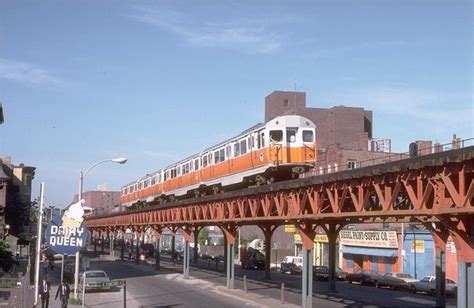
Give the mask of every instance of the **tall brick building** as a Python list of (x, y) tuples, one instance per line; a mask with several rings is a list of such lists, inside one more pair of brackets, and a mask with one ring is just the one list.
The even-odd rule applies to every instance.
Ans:
[[(94, 215), (99, 215), (108, 214), (112, 212), (116, 206), (120, 204), (120, 191), (108, 191), (103, 188), (103, 190), (91, 191), (83, 192), (82, 197), (85, 202), (83, 206), (92, 208), (94, 212)], [(77, 193), (74, 197), (74, 202), (78, 202), (78, 196)]]
[(391, 151), (390, 143), (390, 139), (374, 139), (372, 125), (372, 111), (365, 110), (364, 108), (340, 106), (336, 106), (331, 108), (320, 108), (306, 107), (306, 93), (302, 92), (280, 91), (274, 91), (265, 98), (265, 120), (266, 122), (277, 116), (289, 114), (295, 114), (303, 116), (313, 121), (316, 125), (316, 135), (318, 147), (318, 159), (314, 173), (324, 173), (344, 170), (348, 168), (352, 169), (362, 165), (367, 161), (375, 159), (383, 159), (389, 156)]

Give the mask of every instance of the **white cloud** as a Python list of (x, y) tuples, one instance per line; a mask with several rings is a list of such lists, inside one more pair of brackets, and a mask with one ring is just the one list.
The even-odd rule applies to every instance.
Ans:
[(9, 80), (24, 83), (39, 85), (60, 85), (64, 82), (59, 78), (55, 76), (52, 72), (33, 64), (2, 58), (0, 58), (0, 79)]
[(145, 7), (136, 7), (137, 13), (131, 16), (135, 20), (152, 25), (175, 34), (192, 46), (199, 47), (238, 49), (248, 50), (260, 53), (270, 53), (280, 48), (281, 43), (277, 34), (266, 30), (265, 23), (275, 22), (269, 19), (261, 20), (258, 22), (246, 20), (246, 21), (203, 22), (202, 20), (194, 21), (193, 16), (189, 16), (179, 12), (159, 8)]

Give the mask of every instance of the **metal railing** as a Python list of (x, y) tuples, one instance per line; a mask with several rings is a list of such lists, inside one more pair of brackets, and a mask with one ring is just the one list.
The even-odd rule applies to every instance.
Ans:
[[(381, 156), (361, 161), (354, 161), (354, 166), (349, 166), (347, 163), (343, 165), (335, 165), (336, 161), (332, 159), (329, 163), (327, 160), (323, 160), (316, 162), (315, 168), (307, 173), (307, 175), (320, 175), (355, 169), (364, 167), (384, 164), (386, 163), (398, 161), (410, 158), (410, 152), (398, 153), (389, 155), (385, 155), (381, 152)], [(416, 157), (418, 157), (435, 153), (445, 152), (450, 150), (468, 147), (474, 145), (474, 138), (467, 138), (469, 139), (458, 140), (454, 140), (451, 142), (443, 144), (436, 144), (430, 147), (418, 148)], [(379, 153), (377, 152), (369, 152), (372, 153)]]

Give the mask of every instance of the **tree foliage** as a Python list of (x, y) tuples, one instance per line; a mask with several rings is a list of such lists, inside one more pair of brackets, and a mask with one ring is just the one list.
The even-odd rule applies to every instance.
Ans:
[(198, 243), (202, 245), (205, 245), (207, 240), (207, 243), (209, 246), (210, 242), (209, 231), (207, 227), (205, 227), (201, 229), (198, 236)]

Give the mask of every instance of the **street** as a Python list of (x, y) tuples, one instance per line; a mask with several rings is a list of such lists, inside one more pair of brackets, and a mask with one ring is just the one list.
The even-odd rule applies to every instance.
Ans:
[[(137, 265), (133, 262), (113, 260), (106, 256), (102, 259), (91, 259), (91, 269), (100, 269), (105, 271), (111, 279), (127, 279), (127, 307), (240, 307), (244, 305), (251, 307), (295, 307), (301, 305), (301, 276), (294, 276), (272, 271), (270, 281), (264, 279), (264, 271), (245, 270), (236, 265), (235, 289), (231, 290), (226, 288), (226, 277), (223, 271), (223, 263), (218, 263), (219, 271), (215, 271), (215, 262), (211, 262), (211, 269), (207, 268), (209, 264), (207, 260), (199, 260), (199, 268), (194, 267), (191, 261), (190, 279), (183, 279), (181, 263), (175, 266), (169, 261), (168, 256), (164, 255), (161, 260), (161, 269), (156, 272), (154, 267), (146, 264)], [(427, 295), (377, 288), (344, 282), (337, 282), (337, 292), (327, 292), (327, 282), (321, 281), (314, 281), (313, 288), (313, 307), (435, 307), (435, 298)], [(108, 291), (86, 293), (86, 307), (123, 307), (123, 288), (115, 287)], [(280, 304), (282, 281), (285, 285), (285, 305)], [(456, 307), (456, 298), (448, 298), (447, 307)], [(243, 274), (247, 276), (247, 283), (248, 293), (244, 292)], [(52, 301), (51, 307), (59, 307), (59, 301)], [(52, 290), (57, 290), (53, 285)]]

